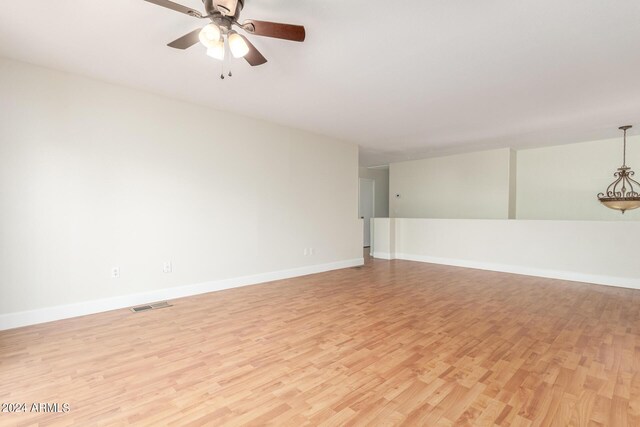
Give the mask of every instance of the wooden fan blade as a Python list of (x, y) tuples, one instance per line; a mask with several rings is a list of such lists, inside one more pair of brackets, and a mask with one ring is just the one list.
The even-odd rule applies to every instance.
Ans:
[(304, 41), (306, 36), (305, 28), (303, 26), (262, 21), (252, 20), (245, 20), (242, 26), (245, 30), (252, 34), (300, 42)]
[(238, 0), (214, 0), (215, 5), (219, 8), (217, 9), (225, 12), (223, 13), (228, 16), (235, 16)]
[(186, 14), (193, 17), (202, 18), (201, 13), (193, 9), (179, 4), (168, 0), (144, 0), (146, 1), (166, 8)]
[(244, 35), (240, 35), (244, 40), (249, 48), (249, 51), (244, 57), (251, 66), (256, 66), (261, 65), (267, 62), (267, 60)]
[(199, 39), (199, 34), (202, 28), (198, 28), (177, 39), (167, 45), (167, 46), (178, 49), (186, 49), (192, 46), (197, 43), (198, 43)]

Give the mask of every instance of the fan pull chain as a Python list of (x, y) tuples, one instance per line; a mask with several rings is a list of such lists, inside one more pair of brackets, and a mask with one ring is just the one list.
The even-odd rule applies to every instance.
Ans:
[[(225, 54), (231, 49), (228, 49), (227, 44), (228, 42), (225, 41), (225, 53), (221, 62), (221, 70), (220, 79), (223, 80), (225, 79), (225, 63), (230, 62), (229, 55)], [(231, 66), (229, 63), (229, 66), (228, 77), (232, 77), (233, 75), (231, 71)]]
[(231, 66), (231, 52), (228, 43), (228, 37), (227, 37), (225, 45), (226, 53), (228, 53), (229, 54), (225, 55), (224, 61), (228, 63), (228, 67), (229, 71), (228, 73), (228, 77), (232, 77)]
[[(220, 77), (223, 81), (225, 79), (224, 68), (222, 65), (222, 71)], [(233, 75), (231, 70), (227, 73), (228, 77), (232, 77)]]

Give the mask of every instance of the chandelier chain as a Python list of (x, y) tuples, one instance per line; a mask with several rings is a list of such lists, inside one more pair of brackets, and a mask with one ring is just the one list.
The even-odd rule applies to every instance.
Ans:
[(627, 129), (624, 129), (624, 134), (623, 141), (624, 139), (623, 146), (623, 167), (626, 167), (626, 143)]

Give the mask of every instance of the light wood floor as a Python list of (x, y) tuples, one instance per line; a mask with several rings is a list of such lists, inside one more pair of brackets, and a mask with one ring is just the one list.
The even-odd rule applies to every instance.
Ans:
[(366, 266), (176, 300), (171, 308), (136, 314), (123, 310), (25, 328), (0, 333), (0, 402), (68, 402), (71, 409), (67, 414), (0, 414), (1, 425), (25, 425), (37, 422), (65, 425), (292, 425), (422, 425), (519, 426), (540, 425), (611, 426), (640, 425), (640, 291), (629, 290), (411, 262), (373, 260)]

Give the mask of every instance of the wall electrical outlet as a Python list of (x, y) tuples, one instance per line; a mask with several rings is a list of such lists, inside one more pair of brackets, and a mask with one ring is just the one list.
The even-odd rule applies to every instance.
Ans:
[(314, 248), (309, 248), (309, 255), (314, 255)]
[(171, 273), (172, 271), (172, 263), (170, 262), (165, 262), (163, 265), (163, 272), (166, 273)]
[(120, 277), (120, 271), (119, 267), (113, 267), (111, 270), (111, 277), (115, 279)]
[(309, 254), (308, 248), (304, 248), (304, 255), (306, 256), (310, 255)]

